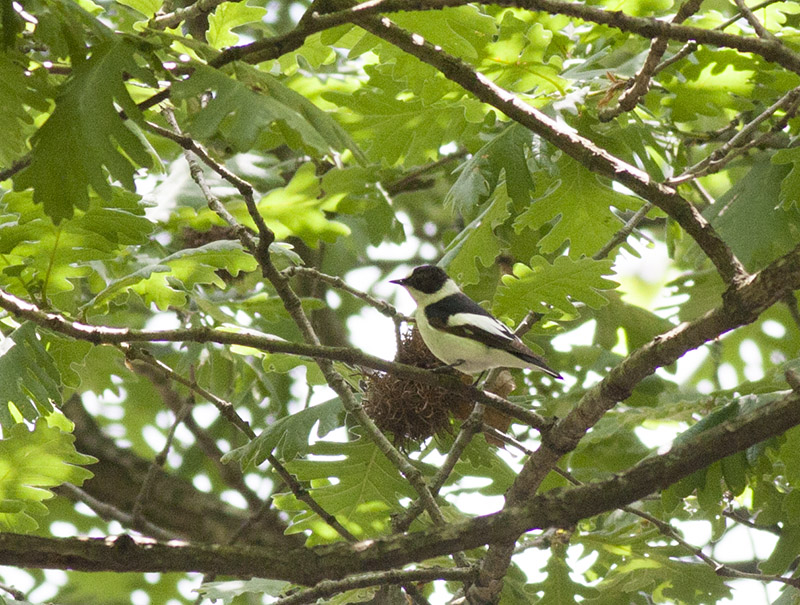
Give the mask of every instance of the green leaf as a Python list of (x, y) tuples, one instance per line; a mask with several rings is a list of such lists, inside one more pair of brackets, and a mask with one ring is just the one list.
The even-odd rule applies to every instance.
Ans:
[(747, 472), (749, 466), (745, 452), (739, 452), (721, 460), (721, 466), (724, 479), (726, 484), (733, 495), (740, 496), (747, 486)]
[(437, 14), (426, 12), (403, 12), (395, 14), (392, 18), (399, 26), (419, 34), (432, 43), (441, 47), (450, 53), (468, 60), (476, 58), (481, 54), (488, 40), (497, 33), (497, 25), (495, 19), (475, 6), (462, 6), (464, 7), (446, 8)]
[[(680, 500), (697, 489), (698, 501), (702, 509), (714, 514), (718, 513), (723, 504), (722, 497), (722, 477), (734, 495), (742, 494), (747, 484), (746, 473), (749, 467), (746, 452), (738, 452), (689, 476), (682, 479), (662, 492), (662, 500), (665, 510), (674, 510)], [(736, 400), (709, 414), (676, 437), (672, 446), (689, 444), (704, 432), (768, 402), (775, 397), (768, 395), (762, 398), (747, 396)]]
[(255, 145), (262, 132), (274, 126), (292, 148), (311, 150), (318, 154), (325, 154), (335, 150), (350, 149), (356, 158), (362, 158), (363, 154), (345, 131), (325, 112), (318, 108), (306, 98), (289, 88), (275, 77), (246, 66), (236, 65), (235, 74), (241, 81), (234, 79), (215, 69), (198, 64), (190, 78), (172, 86), (176, 99), (186, 99), (211, 90), (217, 92), (206, 106), (195, 115), (188, 130), (199, 139), (208, 140), (218, 132), (224, 132), (227, 141), (239, 151), (247, 151)]
[(218, 240), (197, 248), (183, 249), (110, 283), (90, 301), (83, 306), (84, 310), (96, 307), (100, 304), (128, 290), (139, 293), (147, 303), (152, 302), (162, 309), (166, 309), (172, 306), (181, 307), (186, 304), (186, 294), (197, 284), (212, 284), (220, 288), (225, 288), (225, 281), (219, 276), (218, 271), (224, 270), (235, 276), (242, 271), (249, 272), (254, 270), (257, 264), (251, 255), (245, 252), (238, 241), (226, 240)]
[(342, 425), (343, 410), (341, 400), (337, 397), (280, 419), (267, 426), (257, 437), (248, 443), (225, 454), (223, 462), (238, 461), (243, 469), (248, 466), (261, 464), (269, 453), (275, 452), (276, 457), (282, 461), (289, 461), (308, 452), (312, 438), (312, 431), (316, 425), (316, 435), (321, 439), (332, 430)]
[(61, 401), (61, 377), (52, 359), (39, 340), (33, 323), (27, 321), (0, 342), (0, 426), (7, 427), (14, 425), (15, 421), (9, 409), (9, 404), (13, 404), (17, 411), (28, 421), (53, 411), (53, 404), (59, 405)]
[(548, 24), (534, 20), (521, 18), (520, 14), (513, 11), (508, 11), (503, 14), (499, 36), (494, 36), (494, 41), (486, 45), (486, 57), (482, 62), (480, 71), (492, 80), (497, 85), (515, 91), (526, 92), (536, 90), (538, 98), (553, 93), (565, 98), (567, 81), (561, 76), (563, 47), (552, 42), (559, 39), (564, 34)]
[[(327, 442), (317, 442), (308, 450), (312, 455), (326, 459), (295, 460), (287, 464), (287, 469), (303, 481), (312, 481), (311, 495), (325, 511), (332, 515), (357, 537), (364, 537), (380, 535), (387, 530), (391, 514), (402, 509), (398, 500), (402, 497), (415, 497), (415, 491), (370, 439), (362, 438), (345, 443)], [(311, 544), (334, 539), (338, 537), (316, 514), (305, 510), (305, 505), (295, 499), (293, 495), (286, 495), (275, 500), (277, 506), (283, 510), (300, 510), (305, 511), (293, 518), (289, 533), (312, 530)]]
[(239, 36), (231, 31), (235, 28), (249, 23), (260, 22), (267, 12), (266, 8), (249, 6), (243, 2), (224, 2), (218, 6), (208, 18), (208, 29), (206, 33), (206, 39), (211, 46), (218, 49), (228, 46), (235, 46), (239, 40)]
[(445, 197), (444, 204), (467, 216), (472, 216), (477, 206), (483, 203), (494, 191), (504, 171), (507, 192), (517, 208), (525, 207), (529, 203), (534, 186), (525, 154), (526, 149), (531, 145), (530, 131), (515, 123), (506, 128), (480, 149), (458, 168), (459, 176)]
[[(323, 99), (341, 106), (342, 114), (354, 139), (364, 145), (370, 158), (389, 166), (402, 165), (412, 167), (421, 162), (438, 159), (443, 142), (471, 140), (486, 117), (486, 110), (477, 100), (467, 97), (463, 91), (440, 76), (435, 69), (404, 57), (395, 57), (384, 63), (366, 66), (365, 71), (369, 76), (369, 82), (354, 91), (331, 91), (322, 95)], [(412, 93), (408, 89), (406, 72), (412, 72), (411, 81), (418, 83), (420, 88)]]
[(713, 568), (703, 563), (688, 563), (651, 551), (645, 556), (633, 556), (627, 557), (610, 571), (596, 587), (599, 593), (595, 598), (586, 599), (583, 603), (590, 605), (616, 605), (620, 603), (642, 603), (638, 598), (641, 594), (652, 595), (654, 602), (693, 603), (716, 603), (721, 599), (730, 595), (730, 590)]
[(737, 400), (724, 406), (720, 409), (706, 416), (676, 437), (673, 442), (673, 447), (689, 443), (696, 439), (700, 434), (725, 422), (736, 418), (742, 413), (741, 402)]
[(107, 199), (111, 199), (112, 189), (108, 181), (108, 174), (130, 190), (135, 190), (133, 161), (140, 166), (151, 167), (152, 161), (143, 144), (120, 116), (117, 105), (124, 110), (128, 118), (140, 123), (144, 118), (127, 91), (125, 80), (133, 75), (149, 79), (134, 59), (136, 48), (123, 38), (93, 46), (91, 58), (75, 65), (73, 75), (64, 86), (51, 116), (32, 138), (31, 165), (15, 177), (14, 184), (17, 189), (34, 188), (34, 202), (43, 203), (46, 214), (57, 224), (73, 216), (75, 207), (86, 210), (89, 204), (88, 186)]
[(314, 247), (318, 246), (320, 241), (333, 242), (339, 237), (347, 236), (350, 232), (345, 224), (327, 218), (325, 211), (334, 210), (340, 197), (336, 196), (331, 199), (324, 196), (313, 163), (309, 162), (302, 165), (285, 187), (274, 189), (260, 199), (257, 205), (259, 211), (269, 227), (273, 229), (278, 239), (283, 239), (291, 235), (299, 236), (308, 244)]
[(784, 462), (786, 477), (795, 487), (800, 486), (800, 427), (794, 427), (785, 433), (783, 443), (780, 449), (780, 459)]
[(547, 316), (560, 318), (562, 314), (574, 317), (580, 315), (573, 302), (580, 301), (593, 308), (599, 308), (607, 303), (607, 299), (600, 293), (604, 290), (610, 290), (616, 287), (616, 283), (603, 277), (611, 272), (612, 260), (596, 261), (590, 258), (575, 260), (565, 256), (557, 257), (552, 264), (538, 256), (531, 259), (530, 267), (519, 263), (514, 266), (514, 276), (503, 276), (503, 284), (498, 287), (493, 308), (496, 314), (522, 318), (531, 310), (542, 313)]
[(135, 10), (149, 19), (151, 19), (161, 8), (163, 3), (162, 0), (116, 0), (121, 4), (129, 7)]
[(763, 574), (776, 575), (781, 575), (785, 573), (800, 553), (800, 526), (786, 523), (782, 528), (778, 541), (768, 559), (759, 564), (759, 568)]
[(45, 515), (48, 509), (41, 502), (52, 497), (53, 493), (48, 489), (67, 482), (80, 486), (84, 481), (92, 477), (92, 473), (80, 466), (97, 462), (95, 458), (78, 453), (74, 447), (74, 437), (56, 428), (50, 428), (43, 419), (38, 419), (32, 431), (23, 423), (13, 424), (0, 442), (0, 531), (28, 532), (38, 528), (38, 523), (33, 517)]
[(532, 593), (541, 593), (540, 598), (535, 602), (539, 605), (565, 605), (578, 602), (576, 597), (590, 598), (597, 594), (597, 589), (574, 582), (570, 576), (571, 570), (566, 561), (566, 547), (561, 545), (553, 547), (547, 563), (542, 571), (546, 574), (546, 580), (529, 585), (526, 589)]
[(5, 278), (5, 286), (12, 292), (25, 296), (37, 294), (45, 298), (53, 298), (74, 290), (76, 280), (95, 277), (99, 281), (91, 286), (100, 289), (105, 272), (97, 261), (116, 261), (128, 257), (128, 253), (119, 253), (122, 247), (132, 245), (140, 245), (148, 242), (153, 225), (145, 216), (140, 197), (119, 187), (113, 187), (111, 200), (105, 201), (92, 193), (90, 197), (89, 207), (85, 212), (78, 210), (71, 219), (64, 220), (57, 226), (45, 215), (43, 207), (33, 203), (31, 191), (5, 193), (0, 204), (0, 253), (6, 266), (5, 273), (14, 272), (15, 279)]
[(780, 205), (786, 210), (790, 210), (794, 207), (800, 207), (800, 148), (794, 147), (787, 149), (780, 149), (774, 152), (771, 158), (772, 164), (792, 164), (791, 169), (781, 182), (779, 198)]
[(672, 77), (663, 76), (661, 82), (668, 92), (663, 101), (664, 106), (671, 108), (671, 118), (676, 122), (688, 122), (699, 119), (703, 116), (724, 117), (729, 110), (738, 113), (744, 113), (753, 109), (752, 101), (757, 71), (763, 66), (763, 61), (750, 59), (745, 55), (726, 49), (700, 48), (695, 56), (696, 60), (673, 71)]
[(540, 241), (539, 246), (542, 253), (547, 254), (555, 251), (569, 240), (569, 256), (576, 259), (583, 255), (590, 256), (599, 251), (624, 224), (612, 211), (612, 207), (618, 210), (637, 209), (643, 203), (640, 199), (619, 192), (604, 183), (593, 173), (566, 154), (562, 154), (557, 163), (557, 172), (555, 176), (543, 171), (537, 172), (534, 178), (537, 197), (515, 220), (514, 227), (518, 234), (525, 229), (535, 230), (551, 221), (555, 221), (554, 227)]
[(498, 187), (495, 191), (494, 199), (470, 224), (465, 227), (449, 245), (440, 263), (447, 268), (449, 275), (462, 285), (473, 284), (479, 281), (480, 273), (477, 262), (486, 267), (492, 266), (501, 249), (501, 242), (495, 232), (498, 227), (504, 224), (511, 215), (509, 207), (511, 201), (507, 194), (505, 187)]
[[(27, 141), (35, 129), (32, 108), (38, 112), (46, 112), (49, 108), (48, 97), (51, 93), (48, 87), (46, 69), (28, 71), (23, 63), (14, 61), (11, 54), (0, 53), (0, 106), (3, 110), (0, 114), (0, 131), (3, 135), (0, 139), (0, 165), (8, 165), (27, 152)], [(16, 16), (10, 1), (8, 1), (8, 12)], [(5, 10), (0, 8), (6, 16)]]
[(783, 191), (783, 183), (790, 173), (789, 167), (783, 164), (772, 164), (765, 153), (753, 161), (752, 167), (744, 177), (737, 180), (729, 190), (703, 213), (709, 221), (749, 271), (757, 271), (773, 260), (794, 248), (800, 241), (800, 207), (789, 204), (780, 210), (775, 209), (786, 200)]

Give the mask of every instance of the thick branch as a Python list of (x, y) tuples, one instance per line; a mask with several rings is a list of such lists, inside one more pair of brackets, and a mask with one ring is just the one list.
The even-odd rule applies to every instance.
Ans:
[(464, 522), (354, 545), (342, 543), (311, 550), (202, 546), (174, 542), (169, 544), (136, 541), (126, 536), (110, 539), (45, 538), (7, 533), (0, 535), (0, 563), (24, 567), (71, 569), (87, 571), (199, 571), (243, 577), (270, 577), (305, 584), (344, 577), (354, 572), (381, 570), (495, 542), (514, 541), (521, 534), (532, 529), (570, 526), (582, 519), (627, 505), (727, 456), (784, 432), (800, 423), (800, 395), (793, 393), (711, 429), (659, 456), (651, 457), (612, 479), (568, 489), (558, 489), (530, 498), (521, 505)]
[[(507, 6), (568, 16), (611, 27), (652, 39), (659, 38), (686, 42), (690, 41), (757, 54), (768, 61), (776, 63), (791, 71), (800, 74), (800, 55), (794, 52), (778, 40), (748, 37), (698, 27), (679, 25), (653, 18), (634, 17), (619, 11), (610, 11), (577, 2), (567, 2), (560, 0), (495, 0), (486, 4)], [(470, 0), (378, 0), (363, 3), (347, 11), (341, 11), (317, 18), (326, 22), (338, 17), (345, 22), (362, 16), (403, 11), (437, 10), (470, 4)], [(246, 46), (242, 46), (240, 52), (247, 55)], [(347, 12), (352, 12), (355, 17), (346, 18)]]
[(488, 78), (457, 58), (442, 51), (417, 35), (413, 35), (399, 28), (386, 18), (365, 17), (357, 21), (361, 27), (436, 68), (447, 78), (457, 83), (480, 100), (491, 105), (572, 157), (593, 172), (617, 181), (666, 212), (693, 238), (712, 261), (725, 282), (731, 283), (744, 278), (746, 272), (741, 263), (713, 228), (697, 209), (674, 189), (654, 181), (643, 171), (620, 160), (581, 135), (519, 99), (516, 95), (496, 85)]
[[(629, 396), (637, 384), (660, 367), (669, 365), (687, 352), (704, 344), (735, 328), (755, 321), (762, 312), (794, 290), (800, 288), (800, 246), (736, 287), (731, 287), (723, 296), (723, 304), (690, 323), (684, 323), (636, 350), (611, 371), (605, 379), (587, 391), (577, 406), (550, 431), (542, 435), (542, 445), (527, 461), (506, 496), (506, 507), (511, 508), (522, 505), (530, 499), (544, 478), (562, 455), (574, 449), (585, 433), (612, 407)], [(510, 562), (512, 551), (508, 543), (492, 547), (487, 555), (486, 564), (494, 570), (502, 570), (493, 577), (502, 577), (502, 571)]]

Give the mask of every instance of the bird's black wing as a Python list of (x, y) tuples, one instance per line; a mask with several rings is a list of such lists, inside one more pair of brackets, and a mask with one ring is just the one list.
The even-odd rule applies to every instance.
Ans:
[(425, 315), (432, 327), (454, 335), (475, 340), (489, 347), (507, 352), (555, 377), (561, 376), (548, 367), (545, 359), (535, 353), (528, 347), (505, 325), (463, 293), (455, 293), (425, 307)]

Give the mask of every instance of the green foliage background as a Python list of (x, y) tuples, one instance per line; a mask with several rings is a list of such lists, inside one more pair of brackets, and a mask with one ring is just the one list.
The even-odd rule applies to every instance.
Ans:
[[(207, 150), (210, 158), (253, 187), (256, 208), (279, 241), (270, 248), (280, 269), (301, 263), (383, 295), (385, 282), (421, 262), (439, 261), (473, 298), (513, 325), (533, 310), (543, 315), (525, 339), (567, 378), (562, 382), (517, 372), (514, 400), (560, 418), (629, 352), (718, 305), (725, 286), (697, 245), (659, 209), (652, 209), (634, 232), (602, 258), (598, 253), (645, 201), (551, 146), (421, 61), (351, 23), (307, 35), (301, 46), (264, 61), (218, 63), (222, 49), (291, 32), (305, 4), (259, 0), (211, 3), (204, 19), (158, 25), (178, 5), (161, 1), (3, 0), (0, 68), (0, 285), (2, 291), (75, 321), (113, 327), (214, 327), (300, 342), (303, 337), (251, 254), (207, 200), (216, 197), (236, 223), (256, 230), (241, 191), (204, 165), (205, 195), (190, 176), (176, 130)], [(107, 535), (128, 531), (73, 504), (62, 483), (81, 485), (91, 477), (95, 458), (75, 446), (73, 432), (84, 431), (61, 406), (76, 395), (113, 445), (149, 461), (162, 449), (173, 420), (173, 400), (198, 403), (171, 446), (165, 470), (220, 502), (254, 512), (269, 497), (288, 534), (302, 534), (310, 546), (342, 539), (262, 462), (272, 453), (358, 539), (389, 535), (392, 519), (416, 494), (374, 444), (349, 425), (340, 400), (327, 395), (319, 368), (304, 358), (204, 343), (146, 344), (152, 357), (231, 405), (260, 435), (249, 442), (195, 392), (136, 369), (121, 347), (90, 345), (6, 312), (0, 319), (0, 531), (44, 535)], [(490, 80), (660, 182), (694, 166), (800, 83), (798, 75), (758, 55), (704, 46), (660, 70), (639, 106), (605, 123), (598, 118), (641, 67), (652, 40), (562, 15), (476, 3), (442, 10), (391, 14), (394, 22), (471, 65)], [(656, 452), (642, 441), (643, 429), (676, 431), (682, 439), (765, 404), (788, 390), (783, 372), (798, 365), (800, 316), (794, 297), (763, 312), (757, 321), (704, 345), (705, 355), (690, 372), (663, 367), (608, 413), (560, 464), (582, 482), (605, 479)], [(582, 521), (564, 541), (540, 542), (542, 568), (512, 568), (505, 579), (502, 603), (713, 603), (731, 594), (732, 582), (641, 518), (619, 510)], [(740, 565), (764, 574), (793, 574), (800, 549), (800, 427), (688, 476), (637, 508), (666, 522), (703, 521), (712, 529), (708, 549), (739, 526), (732, 516), (779, 536), (770, 557)], [(688, 180), (678, 190), (701, 211), (749, 271), (758, 271), (800, 243), (800, 160), (796, 104), (781, 108), (751, 132), (772, 135), (710, 174)], [(24, 592), (60, 603), (128, 602), (133, 591), (144, 591), (153, 603), (194, 602), (179, 573), (158, 576), (70, 573), (59, 586), (30, 569)], [(469, 446), (446, 485), (445, 517), (451, 521), (467, 518), (463, 497), (503, 495), (518, 467), (480, 437)], [(302, 276), (292, 281), (324, 345), (349, 346), (369, 307), (364, 301)], [(756, 16), (792, 53), (800, 53), (800, 9), (792, 2), (773, 2), (756, 10)], [(279, 581), (205, 583), (206, 598), (245, 604), (288, 588)], [(588, 2), (590, 6), (668, 21), (679, 7), (671, 1)], [(709, 0), (686, 23), (711, 30), (738, 13), (733, 3)], [(453, 439), (445, 436), (410, 449), (422, 475), (433, 476), (437, 452), (446, 453)], [(648, 247), (668, 257), (667, 265), (631, 277), (616, 260), (650, 254)], [(554, 337), (580, 328), (591, 335), (568, 349), (551, 345)], [(535, 449), (539, 435), (515, 425), (516, 438)], [(751, 25), (740, 18), (723, 31), (752, 37)], [(357, 368), (337, 366), (361, 397)], [(330, 603), (370, 599), (370, 590), (339, 595)], [(568, 551), (592, 562), (571, 574)], [(800, 602), (798, 589), (786, 588), (777, 603)], [(541, 492), (567, 484), (551, 473)], [(165, 88), (170, 94), (153, 106), (147, 100)], [(683, 44), (671, 40), (665, 57), (675, 56)], [(242, 464), (238, 481), (223, 469)], [(412, 529), (431, 524), (425, 516)]]

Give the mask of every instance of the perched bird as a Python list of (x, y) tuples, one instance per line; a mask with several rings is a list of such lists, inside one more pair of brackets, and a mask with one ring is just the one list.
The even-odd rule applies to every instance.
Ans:
[(561, 378), (560, 374), (548, 367), (546, 360), (532, 351), (505, 325), (463, 293), (456, 284), (441, 268), (430, 265), (423, 265), (415, 268), (408, 277), (390, 281), (404, 287), (417, 303), (415, 319), (423, 340), (432, 353), (441, 361), (467, 374), (477, 374), (491, 368), (500, 367), (531, 368), (545, 373), (555, 378)]

